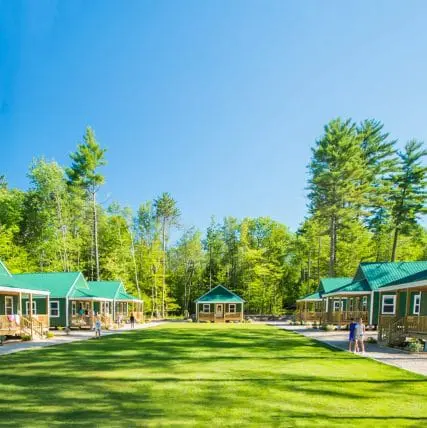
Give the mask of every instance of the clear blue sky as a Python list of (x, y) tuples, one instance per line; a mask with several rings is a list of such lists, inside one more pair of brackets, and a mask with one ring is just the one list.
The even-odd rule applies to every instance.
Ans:
[(373, 117), (383, 121), (388, 131), (402, 143), (412, 137), (427, 139), (427, 1), (252, 1), (248, 0), (174, 1), (77, 1), (36, 1), (0, 0), (0, 173), (5, 173), (11, 186), (28, 187), (26, 173), (32, 157), (44, 155), (65, 165), (88, 124), (95, 129), (99, 142), (109, 150), (103, 195), (133, 207), (167, 190), (176, 198), (182, 211), (184, 224), (205, 228), (211, 216), (271, 216), (295, 229), (306, 213), (305, 187), (310, 149), (327, 121), (337, 116), (350, 117), (356, 120)]

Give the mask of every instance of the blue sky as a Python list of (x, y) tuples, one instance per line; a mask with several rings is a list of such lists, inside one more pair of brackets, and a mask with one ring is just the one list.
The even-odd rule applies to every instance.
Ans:
[(70, 1), (0, 1), (0, 173), (4, 173), (12, 186), (27, 188), (26, 172), (33, 157), (43, 155), (65, 165), (88, 124), (95, 129), (99, 142), (108, 149), (108, 165), (104, 170), (106, 180), (102, 197), (135, 207), (167, 190), (177, 199), (185, 224), (205, 228), (211, 216), (271, 216), (295, 229), (306, 214), (305, 189), (310, 150), (326, 122), (339, 115), (359, 120), (373, 117), (383, 121), (387, 130), (403, 144), (409, 138), (427, 139), (427, 85), (427, 1), (253, 1), (249, 0), (173, 1)]

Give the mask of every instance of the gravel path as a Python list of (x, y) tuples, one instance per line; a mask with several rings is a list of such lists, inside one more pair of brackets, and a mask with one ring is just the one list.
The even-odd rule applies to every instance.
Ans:
[[(55, 335), (53, 338), (47, 339), (40, 339), (24, 342), (18, 340), (14, 341), (8, 341), (2, 346), (0, 346), (0, 355), (4, 355), (27, 350), (30, 349), (38, 349), (49, 346), (57, 345), (79, 341), (93, 339), (94, 337), (94, 332), (86, 330), (76, 330), (67, 335), (62, 331), (54, 331)], [(129, 323), (123, 327), (117, 330), (103, 330), (101, 335), (106, 336), (114, 334), (118, 334), (132, 330)], [(160, 320), (155, 322), (150, 322), (143, 324), (136, 324), (134, 330), (148, 328), (156, 326), (162, 323)]]
[[(380, 346), (377, 344), (366, 344), (366, 350), (365, 355), (361, 356), (373, 359), (380, 362), (391, 365), (416, 373), (427, 376), (427, 352), (414, 354), (401, 351), (396, 349)], [(272, 323), (270, 324), (282, 329), (296, 332), (305, 336), (322, 342), (339, 349), (348, 351), (348, 331), (341, 332), (337, 331), (333, 332), (327, 332), (319, 330), (304, 328), (306, 327), (284, 325), (279, 323)], [(371, 336), (377, 338), (377, 332), (367, 332), (367, 336)]]

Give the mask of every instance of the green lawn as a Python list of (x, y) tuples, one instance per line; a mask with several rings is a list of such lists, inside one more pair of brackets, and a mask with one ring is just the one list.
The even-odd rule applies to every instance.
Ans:
[(93, 340), (3, 356), (1, 362), (0, 424), (11, 426), (38, 426), (75, 424), (97, 426), (257, 426), (323, 427), (340, 426), (396, 427), (401, 426), (421, 427), (427, 425), (427, 378), (343, 352), (330, 349), (301, 336), (271, 327), (256, 325), (169, 324), (160, 327)]

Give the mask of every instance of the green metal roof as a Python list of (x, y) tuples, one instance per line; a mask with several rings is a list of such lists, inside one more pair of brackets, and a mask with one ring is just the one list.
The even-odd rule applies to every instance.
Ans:
[(338, 277), (334, 278), (322, 278), (320, 281), (319, 288), (319, 292), (322, 294), (327, 294), (352, 282), (352, 278), (348, 277)]
[(51, 292), (51, 298), (65, 298), (70, 291), (74, 284), (75, 288), (88, 289), (87, 283), (83, 276), (80, 272), (53, 272), (49, 273), (23, 273), (14, 275), (20, 284), (24, 284), (26, 288), (38, 290), (47, 290)]
[(117, 294), (116, 300), (139, 300), (139, 299), (129, 294), (124, 291), (119, 291), (118, 296)]
[(367, 263), (365, 262), (360, 264), (360, 268), (373, 291), (383, 286), (394, 284), (404, 281), (409, 283), (408, 278), (421, 278), (426, 275), (423, 272), (427, 271), (427, 261), (417, 261), (413, 262), (389, 262)]
[(119, 292), (124, 289), (123, 284), (119, 281), (89, 281), (88, 284), (91, 294), (95, 297), (103, 298), (114, 299)]
[(353, 292), (364, 292), (364, 291), (368, 292), (372, 291), (367, 281), (366, 280), (362, 280), (360, 281), (355, 281), (341, 287), (332, 291), (331, 293), (341, 294), (345, 294)]
[(75, 298), (95, 298), (100, 299), (131, 300), (139, 300), (139, 299), (127, 293), (122, 282), (120, 281), (88, 281), (89, 290), (75, 289), (70, 297)]
[(225, 287), (221, 285), (218, 285), (210, 291), (206, 293), (196, 300), (196, 302), (207, 303), (242, 303), (245, 301), (236, 294), (229, 290)]
[(297, 300), (320, 300), (322, 299), (321, 295), (317, 292), (316, 293), (312, 293), (303, 297), (300, 299)]

